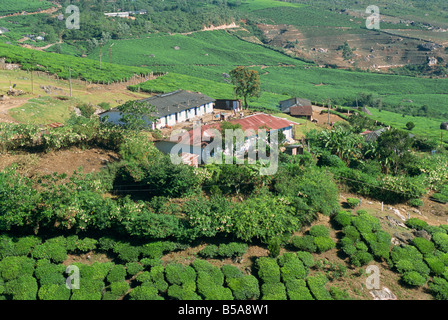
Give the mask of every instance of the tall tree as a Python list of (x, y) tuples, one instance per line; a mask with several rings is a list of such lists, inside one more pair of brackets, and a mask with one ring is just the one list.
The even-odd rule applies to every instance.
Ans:
[(259, 97), (261, 92), (259, 75), (257, 71), (248, 69), (243, 66), (239, 66), (234, 69), (230, 72), (231, 79), (234, 86), (235, 95), (244, 99), (244, 105), (246, 109), (248, 106), (247, 97)]

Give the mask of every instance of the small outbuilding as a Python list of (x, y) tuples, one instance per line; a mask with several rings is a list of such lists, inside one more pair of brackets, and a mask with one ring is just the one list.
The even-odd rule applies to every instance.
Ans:
[(442, 124), (441, 122), (440, 129), (444, 130), (448, 130), (448, 122), (443, 122)]

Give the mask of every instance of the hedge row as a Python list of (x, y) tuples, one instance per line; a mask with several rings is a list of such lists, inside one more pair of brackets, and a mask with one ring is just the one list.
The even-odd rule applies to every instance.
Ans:
[(308, 233), (303, 236), (293, 236), (290, 240), (290, 244), (296, 249), (302, 251), (312, 252), (316, 252), (320, 253), (325, 252), (334, 248), (336, 244), (334, 240), (330, 236), (329, 229), (323, 225), (315, 225), (310, 228)]

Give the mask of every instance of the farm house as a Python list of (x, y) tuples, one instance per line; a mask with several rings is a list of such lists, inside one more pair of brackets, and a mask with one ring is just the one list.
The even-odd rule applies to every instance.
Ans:
[[(248, 151), (251, 145), (253, 146), (256, 140), (258, 130), (265, 129), (271, 132), (276, 131), (283, 133), (286, 141), (293, 141), (293, 127), (300, 124), (286, 119), (277, 117), (263, 113), (258, 113), (239, 119), (230, 120), (229, 122), (235, 124), (240, 124), (242, 129), (246, 135), (245, 141), (241, 151)], [(220, 122), (211, 124), (205, 125), (201, 125), (199, 130), (195, 133), (195, 128), (186, 133), (182, 137), (178, 137), (174, 140), (162, 140), (155, 142), (155, 146), (162, 152), (166, 154), (171, 154), (174, 146), (178, 149), (191, 154), (195, 154), (199, 156), (198, 163), (205, 163), (206, 161), (204, 153), (204, 149), (213, 139), (213, 129), (221, 131)], [(222, 148), (217, 148), (226, 154), (227, 151)], [(248, 135), (252, 130), (255, 135)], [(200, 135), (197, 137), (194, 135), (196, 134)]]
[(293, 98), (292, 98), (285, 100), (279, 102), (281, 110), (284, 113), (290, 113), (290, 108), (293, 107), (299, 106), (302, 107), (311, 107), (312, 105), (311, 101), (309, 100), (295, 97)]
[[(207, 114), (213, 113), (215, 100), (207, 96), (200, 93), (199, 93), (180, 90), (151, 97), (146, 99), (140, 100), (140, 102), (146, 102), (155, 107), (156, 111), (155, 115), (158, 119), (156, 123), (152, 123), (152, 129), (160, 129), (168, 126), (172, 126), (178, 123), (189, 121), (197, 117)], [(116, 124), (120, 124), (120, 120), (122, 116), (121, 112), (116, 108), (100, 113), (101, 120), (107, 116), (107, 121), (112, 122)]]

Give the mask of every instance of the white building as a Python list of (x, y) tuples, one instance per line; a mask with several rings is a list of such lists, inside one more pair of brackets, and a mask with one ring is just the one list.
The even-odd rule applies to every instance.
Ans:
[[(139, 101), (142, 102), (146, 102), (150, 105), (155, 107), (156, 110), (154, 115), (159, 119), (155, 123), (151, 123), (152, 129), (159, 129), (179, 123), (191, 120), (202, 115), (213, 113), (214, 105), (215, 100), (203, 94), (199, 93), (180, 90), (165, 94), (162, 94)], [(121, 124), (122, 113), (116, 108), (100, 113), (101, 120), (107, 117), (107, 121), (117, 124)], [(148, 125), (150, 122), (148, 119)]]

